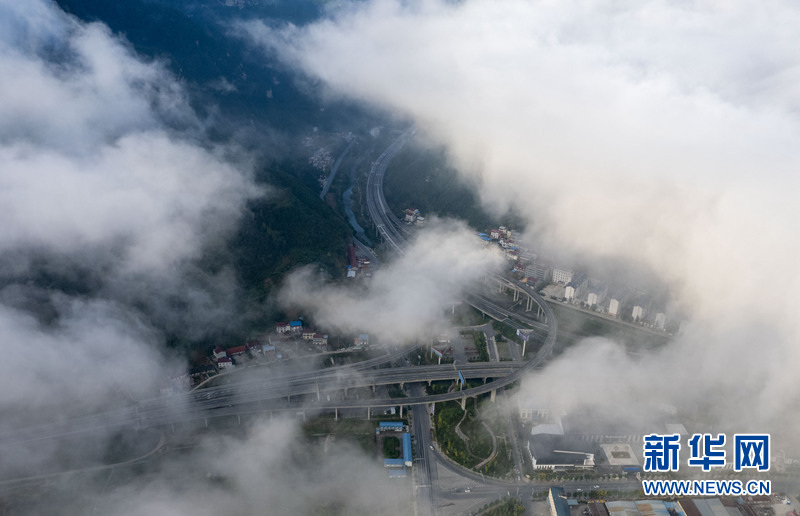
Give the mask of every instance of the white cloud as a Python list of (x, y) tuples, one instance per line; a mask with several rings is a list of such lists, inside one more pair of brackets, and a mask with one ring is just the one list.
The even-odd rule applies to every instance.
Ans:
[[(164, 321), (180, 320), (188, 335), (201, 336), (192, 321), (219, 321), (236, 286), (230, 271), (221, 267), (216, 274), (198, 272), (197, 261), (234, 231), (246, 200), (265, 193), (252, 180), (245, 157), (232, 165), (226, 154), (233, 149), (202, 144), (202, 124), (189, 105), (182, 85), (161, 63), (143, 59), (101, 23), (84, 24), (45, 1), (0, 3), (0, 164), (0, 210), (3, 214), (3, 228), (0, 232), (0, 306), (5, 346), (22, 350), (19, 361), (3, 378), (2, 410), (78, 405), (98, 407), (104, 399), (119, 403), (119, 392), (147, 395), (183, 368), (162, 353), (164, 337), (153, 328), (177, 329)], [(142, 318), (150, 310), (153, 320)]]
[(373, 333), (383, 342), (401, 343), (418, 338), (428, 338), (444, 327), (443, 309), (459, 298), (462, 292), (485, 272), (497, 268), (502, 258), (491, 248), (483, 248), (481, 241), (462, 224), (451, 221), (431, 220), (402, 256), (377, 271), (367, 285), (327, 285), (315, 278), (311, 269), (303, 269), (290, 275), (279, 295), (280, 300), (287, 305), (309, 310), (317, 323), (326, 328)]
[[(669, 284), (678, 303), (691, 309), (693, 322), (667, 353), (642, 366), (654, 374), (666, 371), (688, 382), (681, 390), (663, 381), (653, 394), (684, 401), (685, 406), (711, 392), (722, 418), (749, 412), (774, 423), (787, 417), (782, 406), (753, 393), (729, 402), (719, 384), (739, 394), (742, 386), (766, 385), (766, 392), (794, 399), (800, 391), (783, 380), (784, 365), (800, 358), (796, 319), (800, 278), (794, 262), (800, 248), (797, 168), (800, 164), (797, 75), (800, 65), (793, 38), (800, 26), (800, 12), (792, 2), (594, 2), (429, 2), (378, 1), (348, 4), (329, 19), (304, 26), (272, 29), (254, 21), (244, 25), (254, 42), (278, 51), (288, 63), (323, 81), (332, 92), (368, 101), (413, 117), (421, 133), (447, 146), (461, 171), (479, 179), (481, 195), (488, 206), (515, 206), (528, 220), (536, 240), (583, 257), (615, 256), (646, 265)], [(625, 382), (625, 364), (608, 363), (609, 377)], [(707, 367), (722, 360), (726, 367)]]

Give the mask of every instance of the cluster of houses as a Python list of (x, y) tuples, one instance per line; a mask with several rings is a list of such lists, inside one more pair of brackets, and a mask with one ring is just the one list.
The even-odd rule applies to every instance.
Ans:
[(368, 277), (371, 276), (371, 272), (370, 268), (371, 262), (369, 257), (359, 254), (355, 245), (350, 245), (347, 252), (348, 258), (347, 272), (346, 277), (349, 278), (355, 278), (360, 276), (364, 276)]
[[(302, 319), (275, 323), (275, 333), (266, 333), (258, 335), (249, 339), (242, 345), (225, 348), (220, 345), (214, 348), (206, 364), (196, 367), (190, 375), (194, 381), (200, 381), (221, 371), (241, 365), (249, 361), (269, 362), (286, 358), (311, 354), (328, 350), (328, 335), (304, 326)], [(369, 334), (359, 334), (354, 340), (353, 345), (348, 347), (349, 350), (360, 350), (369, 346)]]
[(484, 245), (489, 245), (495, 243), (500, 247), (507, 258), (513, 261), (518, 261), (526, 251), (523, 247), (517, 244), (512, 230), (503, 226), (496, 229), (489, 229), (486, 233), (478, 232), (476, 234), (484, 243)]
[(411, 208), (404, 210), (404, 222), (409, 225), (413, 224), (417, 226), (423, 226), (425, 223), (425, 218), (420, 215), (420, 211), (417, 209)]
[(212, 353), (212, 359), (219, 370), (230, 368), (242, 363), (243, 361), (254, 358), (263, 351), (258, 340), (248, 340), (245, 345), (236, 346), (228, 348), (223, 348), (219, 346), (215, 347)]
[(328, 340), (328, 335), (316, 332), (316, 330), (304, 327), (302, 320), (295, 320), (293, 321), (276, 323), (275, 327), (277, 338), (270, 337), (270, 341), (279, 344), (295, 339), (299, 336), (301, 340), (308, 341), (322, 350), (327, 350)]
[(245, 344), (227, 348), (219, 346), (212, 351), (211, 364), (205, 368), (214, 367), (219, 371), (240, 365), (250, 360), (257, 360), (270, 361), (283, 359), (290, 345), (295, 344), (299, 341), (308, 341), (318, 349), (323, 351), (327, 350), (328, 335), (320, 333), (312, 329), (305, 328), (301, 320), (292, 321), (275, 323), (275, 334), (262, 334), (247, 340)]
[(542, 293), (546, 298), (562, 302), (662, 331), (668, 331), (668, 319), (663, 305), (647, 292), (623, 286), (610, 285), (607, 281), (590, 277), (585, 273), (541, 257), (516, 241), (515, 232), (511, 229), (501, 226), (483, 233), (475, 233), (486, 245), (496, 245), (500, 247), (507, 258), (513, 262), (513, 273), (524, 282), (542, 287)]

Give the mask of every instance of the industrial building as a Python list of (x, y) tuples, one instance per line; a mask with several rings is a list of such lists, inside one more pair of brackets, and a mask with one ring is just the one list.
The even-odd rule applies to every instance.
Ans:
[(406, 426), (401, 422), (385, 422), (380, 422), (376, 430), (376, 434), (380, 434), (384, 432), (402, 432), (401, 440), (402, 448), (402, 457), (394, 459), (388, 458), (384, 459), (384, 467), (389, 469), (389, 474), (390, 478), (401, 478), (406, 476), (406, 468), (412, 467), (413, 461), (411, 439), (410, 433), (404, 431)]
[(389, 431), (402, 432), (404, 428), (404, 424), (401, 422), (380, 422), (378, 427), (376, 429), (376, 433), (380, 433), (385, 431)]
[(568, 436), (545, 433), (541, 433), (530, 436), (526, 445), (534, 469), (539, 470), (591, 469), (595, 467), (594, 454), (594, 448), (591, 442), (583, 441)]
[(564, 489), (561, 487), (552, 486), (549, 490), (548, 497), (548, 501), (551, 513), (552, 516), (570, 516), (570, 511), (569, 504), (566, 497)]
[(402, 435), (403, 457), (404, 463), (406, 467), (411, 467), (413, 463), (412, 454), (411, 439), (409, 433), (403, 433)]

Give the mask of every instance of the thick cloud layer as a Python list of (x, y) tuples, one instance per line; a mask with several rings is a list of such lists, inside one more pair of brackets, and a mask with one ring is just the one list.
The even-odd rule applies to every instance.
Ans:
[[(670, 285), (675, 300), (691, 314), (692, 323), (668, 350), (636, 364), (594, 354), (599, 369), (609, 372), (593, 389), (610, 392), (621, 381), (629, 394), (641, 392), (628, 370), (648, 370), (646, 395), (686, 408), (699, 404), (731, 424), (747, 417), (775, 428), (787, 421), (785, 409), (800, 393), (797, 383), (787, 379), (785, 364), (799, 360), (797, 319), (800, 276), (794, 263), (800, 247), (797, 168), (800, 163), (797, 76), (800, 64), (794, 41), (800, 22), (800, 10), (790, 2), (594, 2), (427, 2), (378, 1), (345, 5), (326, 20), (303, 27), (270, 28), (257, 22), (245, 25), (254, 41), (281, 52), (287, 62), (322, 80), (333, 93), (365, 100), (414, 117), (420, 132), (448, 146), (461, 171), (477, 178), (487, 206), (514, 207), (527, 216), (536, 241), (584, 258), (616, 256), (633, 260), (652, 269)], [(560, 382), (563, 392), (573, 392), (569, 382)]]
[[(390, 478), (382, 463), (372, 454), (367, 454), (350, 439), (329, 437), (297, 438), (302, 432), (299, 420), (275, 416), (274, 420), (242, 420), (242, 424), (225, 430), (223, 424), (210, 433), (196, 428), (176, 441), (176, 434), (170, 435), (172, 445), (161, 448), (142, 464), (122, 464), (115, 467), (49, 478), (47, 496), (39, 496), (29, 489), (10, 489), (0, 481), (0, 498), (6, 511), (15, 514), (82, 514), (94, 512), (117, 516), (146, 514), (173, 515), (195, 514), (202, 515), (227, 514), (236, 515), (267, 514), (405, 514), (412, 511), (413, 498), (410, 483)], [(359, 436), (361, 441), (373, 441), (375, 435), (371, 428), (369, 434)], [(155, 437), (149, 448), (159, 439)]]
[(206, 515), (220, 514), (246, 515), (255, 513), (286, 514), (312, 514), (320, 511), (336, 514), (395, 514), (405, 512), (409, 497), (391, 481), (379, 462), (355, 449), (351, 443), (332, 440), (326, 444), (302, 444), (294, 439), (299, 430), (296, 421), (278, 420), (272, 422), (258, 422), (249, 428), (244, 439), (206, 439), (196, 451), (175, 461), (168, 460), (158, 475), (146, 482), (135, 481), (104, 501), (111, 514), (127, 515), (144, 514), (177, 515), (191, 513)]
[(101, 23), (84, 24), (62, 12), (51, 1), (5, 2), (0, 2), (0, 199), (4, 227), (0, 233), (0, 312), (3, 351), (20, 359), (4, 376), (0, 405), (6, 426), (12, 424), (10, 415), (21, 408), (33, 413), (43, 407), (101, 407), (103, 402), (152, 395), (170, 376), (182, 373), (186, 367), (164, 353), (165, 336), (160, 329), (197, 339), (212, 321), (230, 319), (229, 302), (236, 288), (232, 274), (221, 266), (217, 274), (204, 273), (198, 262), (218, 247), (233, 230), (246, 200), (263, 192), (252, 184), (247, 167), (228, 160), (229, 149), (201, 145), (203, 125), (189, 106), (181, 84), (162, 64), (141, 58)]
[(387, 266), (377, 271), (367, 285), (324, 285), (309, 268), (300, 270), (289, 276), (279, 295), (281, 301), (286, 305), (310, 310), (316, 322), (322, 326), (352, 332), (366, 332), (374, 334), (384, 342), (402, 343), (417, 338), (429, 338), (444, 327), (443, 309), (455, 300), (484, 273), (499, 266), (501, 258), (492, 248), (483, 248), (480, 241), (462, 224), (451, 221), (434, 221), (411, 244), (403, 255)]
[[(104, 409), (123, 414), (131, 402), (155, 395), (170, 377), (186, 372), (186, 363), (165, 349), (166, 333), (196, 340), (235, 324), (239, 290), (225, 254), (225, 240), (235, 228), (246, 200), (266, 193), (251, 180), (248, 161), (233, 146), (216, 147), (204, 142), (203, 123), (190, 108), (181, 85), (160, 63), (142, 59), (101, 24), (82, 24), (45, 1), (14, 3), (0, 0), (0, 211), (4, 216), (0, 240), (0, 348), (9, 362), (0, 380), (0, 431), (3, 461), (0, 465), (0, 504), (5, 510), (23, 513), (190, 514), (278, 514), (407, 512), (409, 496), (390, 481), (380, 462), (348, 443), (331, 440), (309, 445), (296, 421), (246, 422), (226, 436), (224, 417), (208, 438), (197, 438), (204, 428), (180, 428), (168, 437), (170, 446), (151, 450), (159, 440), (158, 430), (94, 428), (91, 435), (66, 436), (58, 423)], [(96, 465), (150, 453), (148, 461), (105, 469)], [(62, 438), (38, 440), (30, 425)], [(477, 259), (454, 268), (472, 268)], [(84, 421), (106, 421), (88, 415)]]

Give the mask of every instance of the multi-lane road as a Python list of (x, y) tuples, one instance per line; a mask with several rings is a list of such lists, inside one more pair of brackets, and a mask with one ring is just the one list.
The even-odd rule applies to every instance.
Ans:
[[(545, 327), (534, 320), (529, 321), (548, 334), (537, 354), (528, 361), (462, 364), (456, 368), (452, 365), (377, 369), (372, 368), (399, 360), (406, 351), (399, 350), (360, 364), (281, 375), (260, 377), (233, 385), (203, 389), (179, 395), (164, 396), (82, 417), (20, 429), (0, 434), (0, 447), (47, 439), (55, 439), (81, 434), (130, 427), (156, 427), (216, 417), (226, 417), (275, 410), (298, 409), (291, 400), (302, 401), (304, 410), (327, 410), (353, 408), (373, 408), (403, 405), (412, 407), (416, 445), (416, 459), (419, 463), (417, 484), (422, 498), (429, 501), (422, 513), (433, 513), (434, 486), (436, 479), (436, 466), (428, 459), (437, 454), (431, 450), (428, 409), (433, 403), (475, 396), (493, 391), (517, 381), (527, 372), (543, 363), (551, 353), (556, 341), (557, 323), (548, 305), (527, 285), (517, 283), (512, 279), (490, 276), (495, 280), (509, 282), (529, 296), (541, 307), (548, 323)], [(373, 164), (368, 180), (367, 201), (370, 215), (385, 242), (398, 253), (402, 253), (409, 231), (390, 211), (382, 192), (383, 176), (391, 160), (403, 146), (414, 131), (408, 130), (395, 140)], [(436, 395), (424, 395), (421, 382), (458, 379), (459, 372), (467, 379), (481, 379), (486, 382), (474, 387)], [(411, 396), (402, 398), (356, 397), (346, 395), (347, 391), (388, 384), (409, 384)], [(511, 313), (494, 304), (476, 291), (467, 296), (470, 303), (496, 319), (509, 322), (516, 327), (522, 327), (510, 321)]]
[(367, 178), (366, 198), (369, 215), (382, 239), (389, 245), (394, 252), (404, 254), (404, 243), (409, 235), (408, 231), (390, 209), (383, 193), (383, 184), (384, 176), (390, 162), (402, 148), (413, 133), (413, 129), (409, 129), (403, 133), (373, 162)]
[[(460, 396), (471, 396), (496, 390), (519, 380), (524, 374), (541, 365), (550, 357), (555, 346), (557, 333), (557, 322), (551, 308), (531, 287), (514, 279), (491, 272), (486, 272), (486, 279), (510, 286), (530, 297), (540, 308), (547, 324), (542, 324), (539, 320), (520, 316), (495, 304), (475, 289), (468, 290), (464, 299), (471, 305), (494, 319), (505, 323), (517, 329), (532, 328), (540, 332), (546, 331), (546, 338), (536, 355), (506, 376), (488, 384), (464, 391)], [(390, 210), (383, 193), (383, 180), (390, 161), (413, 134), (413, 130), (409, 129), (396, 139), (372, 165), (367, 181), (367, 204), (370, 217), (382, 239), (395, 252), (403, 255), (405, 242), (410, 235), (408, 229)], [(436, 514), (435, 496), (442, 497), (443, 493), (436, 487), (437, 465), (448, 465), (447, 461), (430, 459), (436, 455), (428, 441), (428, 432), (424, 425), (430, 425), (428, 413), (422, 406), (417, 405), (413, 407), (414, 432), (417, 437), (417, 512), (424, 514)], [(439, 401), (438, 396), (416, 397), (412, 391), (412, 399), (429, 403)], [(468, 478), (469, 474), (460, 470), (456, 474)], [(442, 401), (452, 398), (452, 394), (443, 397)], [(514, 446), (515, 454), (520, 454)]]

